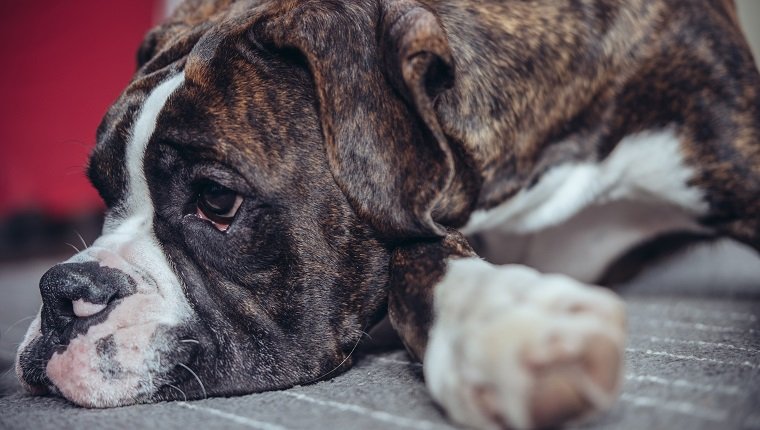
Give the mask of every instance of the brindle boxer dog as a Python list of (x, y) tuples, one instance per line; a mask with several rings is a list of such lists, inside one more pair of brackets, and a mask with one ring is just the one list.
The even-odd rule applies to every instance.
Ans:
[(284, 388), (330, 377), (351, 366), (351, 353), (365, 330), (387, 315), (412, 355), (423, 362), (429, 391), (454, 421), (472, 426), (529, 428), (559, 424), (611, 405), (619, 388), (624, 342), (624, 305), (613, 293), (560, 275), (546, 275), (520, 265), (496, 266), (478, 258), (463, 234), (493, 229), (531, 233), (562, 223), (582, 209), (599, 202), (628, 201), (667, 206), (715, 233), (760, 246), (760, 79), (729, 0), (285, 0), (189, 0), (164, 24), (150, 32), (139, 52), (139, 71), (101, 123), (87, 173), (109, 207), (102, 235), (89, 249), (52, 268), (41, 280), (42, 308), (20, 349), (16, 368), (30, 393), (54, 392), (84, 407), (106, 407), (161, 400), (232, 395)]

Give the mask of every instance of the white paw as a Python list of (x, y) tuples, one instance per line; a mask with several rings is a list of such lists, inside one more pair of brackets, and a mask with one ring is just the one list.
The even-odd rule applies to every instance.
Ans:
[(479, 259), (451, 260), (446, 276), (435, 290), (436, 319), (431, 333), (424, 361), (425, 378), (432, 395), (444, 408), (454, 421), (477, 428), (537, 428), (561, 424), (609, 407), (616, 400), (621, 378), (625, 336), (625, 315), (623, 302), (608, 290), (586, 285), (560, 275), (544, 275), (523, 266), (496, 267)]

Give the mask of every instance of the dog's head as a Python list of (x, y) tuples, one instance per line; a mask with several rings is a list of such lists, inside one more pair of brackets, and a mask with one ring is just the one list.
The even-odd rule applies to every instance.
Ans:
[(80, 405), (101, 407), (159, 400), (245, 393), (280, 388), (328, 377), (349, 365), (351, 352), (368, 326), (382, 316), (386, 300), (390, 244), (401, 238), (429, 236), (442, 232), (433, 219), (455, 218), (468, 205), (441, 201), (442, 192), (451, 185), (454, 159), (433, 113), (432, 100), (452, 80), (453, 73), (447, 40), (434, 14), (414, 1), (246, 1), (188, 2), (166, 23), (149, 33), (138, 55), (139, 71), (102, 121), (87, 173), (108, 206), (102, 236), (85, 250), (46, 273), (40, 283), (43, 305), (19, 350), (17, 373), (30, 392), (53, 391)]

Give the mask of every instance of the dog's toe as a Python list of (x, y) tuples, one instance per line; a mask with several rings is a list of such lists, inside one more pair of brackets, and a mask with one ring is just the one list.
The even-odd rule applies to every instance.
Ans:
[[(517, 299), (514, 293), (515, 284), (510, 289), (493, 283), (484, 288), (482, 283), (466, 302), (450, 303), (440, 308), (430, 339), (425, 359), (425, 376), (433, 396), (454, 420), (466, 425), (481, 428), (539, 428), (561, 424), (609, 407), (616, 398), (620, 383), (624, 348), (624, 309), (620, 300), (606, 290), (584, 285), (568, 278), (536, 274), (531, 278), (526, 278), (521, 267), (516, 280), (527, 283)], [(446, 306), (466, 306), (468, 311), (447, 313)], [(499, 310), (493, 303), (510, 303), (504, 295), (513, 295), (511, 304)], [(505, 278), (504, 268), (493, 268), (500, 272), (498, 277), (502, 282)]]
[(542, 428), (560, 424), (594, 411), (605, 409), (614, 401), (618, 389), (622, 360), (618, 344), (603, 336), (590, 335), (577, 355), (566, 357), (558, 355), (556, 361), (546, 363), (531, 370), (534, 378), (532, 388), (528, 402), (532, 426)]

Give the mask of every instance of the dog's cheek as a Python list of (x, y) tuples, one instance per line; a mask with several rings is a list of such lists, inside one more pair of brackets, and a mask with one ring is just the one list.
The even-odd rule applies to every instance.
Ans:
[(287, 215), (273, 209), (242, 208), (230, 227), (226, 232), (218, 231), (206, 221), (190, 215), (183, 217), (179, 233), (183, 242), (181, 247), (191, 254), (196, 262), (205, 272), (219, 274), (228, 281), (248, 287), (254, 274), (266, 271), (282, 265), (289, 259), (285, 256), (292, 255), (291, 242), (292, 235), (286, 222)]

